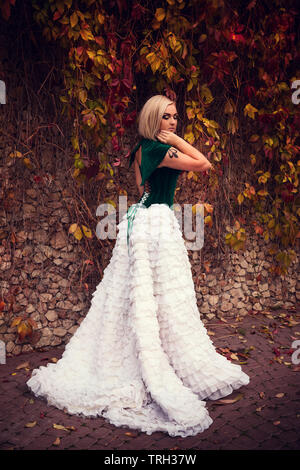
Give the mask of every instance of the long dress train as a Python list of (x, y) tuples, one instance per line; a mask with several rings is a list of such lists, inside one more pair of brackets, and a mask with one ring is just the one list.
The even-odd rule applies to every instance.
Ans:
[(110, 262), (104, 271), (103, 277), (93, 294), (90, 308), (86, 316), (67, 345), (61, 359), (55, 364), (51, 363), (34, 370), (27, 384), (34, 394), (45, 398), (51, 404), (70, 413), (89, 417), (102, 416), (115, 426), (141, 430), (148, 434), (161, 430), (172, 436), (189, 436), (202, 432), (212, 424), (204, 399), (218, 399), (249, 383), (249, 376), (242, 371), (241, 366), (232, 363), (217, 352), (202, 322), (197, 305), (190, 263), (178, 221), (172, 209), (166, 204), (153, 204), (147, 208), (137, 208), (133, 230), (130, 240), (130, 257), (127, 248), (127, 219), (125, 214), (118, 226), (118, 234)]

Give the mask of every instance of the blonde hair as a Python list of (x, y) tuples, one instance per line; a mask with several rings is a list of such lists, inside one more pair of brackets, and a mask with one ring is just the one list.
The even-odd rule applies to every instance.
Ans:
[(156, 133), (159, 131), (162, 118), (165, 112), (166, 107), (175, 102), (163, 95), (156, 95), (147, 100), (140, 112), (138, 119), (138, 131), (140, 135), (147, 139), (156, 140)]

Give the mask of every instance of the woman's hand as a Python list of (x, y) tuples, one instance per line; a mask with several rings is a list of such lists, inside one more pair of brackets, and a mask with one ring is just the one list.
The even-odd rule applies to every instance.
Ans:
[(176, 147), (176, 143), (177, 144), (179, 139), (181, 139), (178, 135), (173, 132), (165, 130), (160, 130), (156, 135), (156, 137), (160, 142), (171, 145)]

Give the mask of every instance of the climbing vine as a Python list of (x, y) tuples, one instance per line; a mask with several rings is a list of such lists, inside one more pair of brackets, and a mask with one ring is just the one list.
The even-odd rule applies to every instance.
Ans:
[[(299, 53), (299, 37), (296, 26), (299, 16), (291, 1), (277, 0), (268, 6), (255, 0), (248, 1), (204, 0), (129, 1), (81, 0), (32, 0), (33, 17), (47, 39), (60, 45), (66, 52), (66, 64), (63, 72), (65, 88), (61, 94), (62, 110), (73, 123), (74, 176), (79, 182), (93, 177), (101, 172), (108, 173), (113, 183), (114, 167), (126, 163), (126, 156), (122, 154), (124, 136), (136, 121), (135, 101), (144, 102), (146, 94), (161, 93), (177, 100), (179, 108), (184, 109), (182, 124), (183, 137), (192, 144), (199, 145), (215, 167), (210, 175), (208, 200), (213, 204), (205, 204), (205, 222), (209, 228), (213, 223), (214, 196), (234, 167), (238, 172), (228, 200), (235, 217), (232, 228), (224, 233), (225, 243), (235, 250), (243, 249), (247, 237), (246, 222), (267, 241), (271, 241), (271, 251), (275, 259), (270, 271), (277, 275), (284, 275), (295, 256), (295, 248), (300, 239), (299, 222), (299, 148), (300, 108), (292, 99), (292, 85), (300, 76), (295, 64)], [(12, 7), (18, 7), (14, 0), (1, 0), (2, 15), (8, 22)], [(96, 159), (88, 154), (88, 143), (92, 142), (98, 152)], [(233, 151), (238, 140), (243, 142), (245, 151), (237, 155)], [(115, 156), (112, 162), (103, 150), (108, 142)], [(197, 185), (198, 175), (190, 171), (187, 176)]]

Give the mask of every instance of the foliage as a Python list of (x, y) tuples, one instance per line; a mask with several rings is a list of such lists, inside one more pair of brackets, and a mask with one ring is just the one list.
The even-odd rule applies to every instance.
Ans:
[[(294, 249), (299, 239), (299, 176), (300, 166), (298, 141), (300, 118), (299, 107), (292, 102), (292, 85), (300, 71), (294, 69), (299, 48), (296, 26), (298, 17), (292, 2), (278, 0), (267, 6), (255, 0), (228, 2), (224, 0), (173, 0), (146, 2), (91, 0), (48, 0), (43, 2), (32, 0), (35, 20), (48, 40), (58, 42), (66, 51), (66, 66), (63, 70), (65, 89), (60, 97), (63, 107), (62, 111), (73, 122), (74, 176), (79, 182), (109, 171), (112, 186), (115, 167), (127, 158), (120, 156), (124, 145), (124, 135), (136, 121), (136, 111), (133, 104), (155, 93), (163, 93), (172, 98), (177, 98), (178, 107), (186, 110), (182, 120), (184, 138), (191, 143), (205, 147), (204, 152), (213, 163), (215, 171), (211, 173), (208, 200), (213, 201), (225, 177), (229, 177), (233, 167), (241, 170), (230, 190), (228, 203), (233, 205), (234, 220), (233, 227), (224, 234), (225, 242), (235, 250), (243, 249), (247, 236), (245, 226), (246, 220), (253, 225), (253, 229), (266, 240), (272, 242), (271, 251), (275, 256), (271, 271), (276, 275), (284, 275), (295, 255)], [(238, 138), (245, 142), (247, 149), (234, 160), (233, 149)], [(102, 150), (108, 141), (117, 159), (111, 164)], [(87, 142), (93, 142), (99, 152), (99, 159), (89, 158)], [(2, 14), (8, 20), (12, 0), (1, 1)], [(212, 208), (210, 204), (205, 221), (208, 227), (213, 225)], [(187, 176), (197, 182), (197, 175), (192, 172)]]

